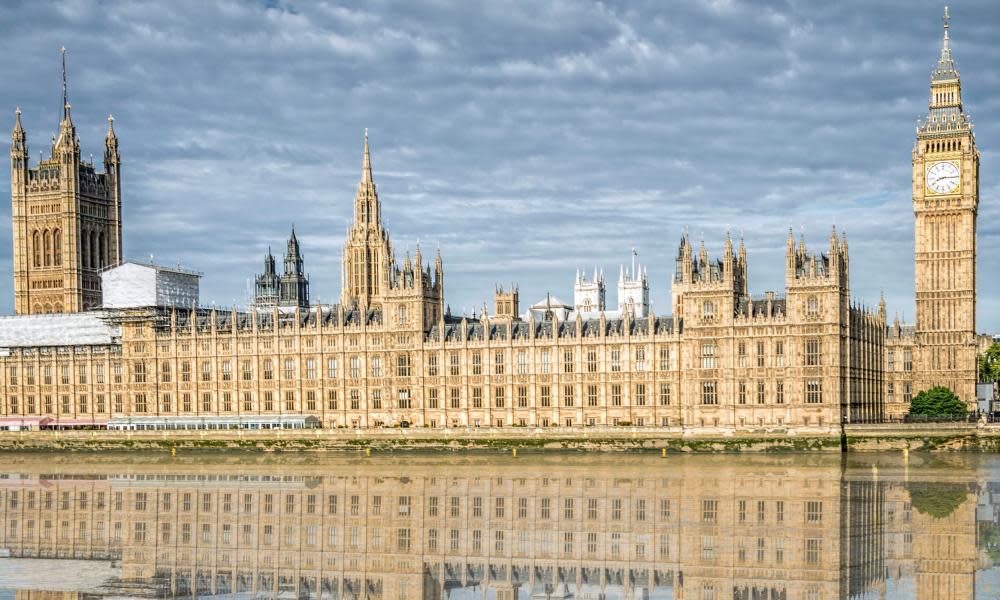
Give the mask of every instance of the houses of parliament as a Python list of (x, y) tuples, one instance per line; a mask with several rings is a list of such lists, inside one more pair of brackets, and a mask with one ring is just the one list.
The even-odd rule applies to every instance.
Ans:
[(169, 428), (181, 423), (227, 423), (302, 418), (326, 428), (417, 427), (660, 427), (683, 432), (784, 431), (835, 431), (845, 422), (873, 422), (905, 415), (911, 395), (939, 384), (949, 387), (973, 408), (976, 382), (976, 229), (980, 154), (963, 104), (960, 77), (951, 53), (947, 12), (940, 56), (931, 74), (929, 112), (919, 124), (912, 152), (912, 207), (915, 217), (916, 323), (887, 322), (885, 300), (870, 309), (851, 302), (848, 238), (835, 231), (817, 247), (787, 235), (784, 291), (750, 294), (747, 249), (727, 237), (717, 257), (683, 235), (674, 262), (670, 315), (652, 313), (646, 270), (621, 269), (617, 311), (607, 307), (603, 273), (576, 276), (573, 305), (550, 297), (522, 311), (518, 286), (495, 288), (495, 309), (471, 317), (454, 315), (446, 308), (443, 257), (426, 257), (419, 247), (401, 263), (386, 229), (366, 132), (361, 172), (343, 252), (340, 302), (333, 305), (311, 304), (303, 256), (293, 231), (280, 276), (270, 251), (256, 282), (256, 300), (245, 311), (198, 307), (198, 273), (177, 268), (122, 261), (121, 162), (113, 121), (109, 118), (102, 166), (82, 159), (64, 76), (62, 121), (47, 158), (32, 165), (19, 110), (10, 141), (16, 315), (0, 319), (0, 424), (7, 428), (103, 427), (122, 420)]

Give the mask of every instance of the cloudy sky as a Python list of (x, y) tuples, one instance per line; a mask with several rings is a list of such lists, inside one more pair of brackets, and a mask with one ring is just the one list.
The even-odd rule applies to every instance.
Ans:
[[(114, 113), (124, 164), (125, 257), (189, 266), (203, 271), (202, 301), (226, 306), (246, 303), (247, 282), (260, 268), (268, 244), (280, 251), (293, 223), (302, 242), (314, 300), (333, 301), (338, 297), (340, 252), (360, 171), (363, 131), (368, 127), (384, 217), (400, 258), (419, 241), (425, 251), (442, 248), (448, 301), (455, 313), (491, 302), (494, 283), (517, 281), (524, 306), (550, 291), (571, 301), (574, 270), (598, 265), (608, 273), (610, 303), (620, 263), (629, 261), (633, 246), (649, 273), (655, 312), (669, 313), (669, 289), (679, 235), (686, 229), (718, 254), (727, 229), (747, 240), (752, 293), (783, 288), (784, 239), (790, 226), (821, 251), (833, 225), (846, 230), (850, 241), (852, 296), (873, 306), (884, 289), (890, 314), (913, 320), (913, 222), (910, 193), (910, 158), (916, 118), (926, 113), (929, 75), (939, 55), (942, 5), (934, 2), (693, 2), (443, 2), (27, 2), (7, 1), (0, 8), (0, 106), (12, 126), (15, 106), (21, 106), (32, 155), (46, 148), (61, 109), (59, 47), (68, 47), (70, 99), (84, 154), (101, 156), (107, 114)], [(979, 329), (1000, 332), (1000, 164), (1000, 3), (981, 0), (951, 6), (953, 48), (982, 153), (979, 229)], [(12, 312), (10, 229), (0, 233), (0, 312)]]

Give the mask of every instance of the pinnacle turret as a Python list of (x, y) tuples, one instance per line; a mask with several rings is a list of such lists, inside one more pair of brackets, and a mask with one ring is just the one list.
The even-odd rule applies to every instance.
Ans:
[(13, 130), (14, 134), (19, 133), (23, 135), (24, 131), (21, 121), (21, 110), (19, 106), (15, 110), (15, 126)]
[(12, 131), (12, 137), (11, 150), (12, 154), (17, 153), (23, 154), (23, 158), (27, 159), (27, 150), (26, 135), (21, 122), (21, 111), (19, 107), (15, 111), (15, 125)]

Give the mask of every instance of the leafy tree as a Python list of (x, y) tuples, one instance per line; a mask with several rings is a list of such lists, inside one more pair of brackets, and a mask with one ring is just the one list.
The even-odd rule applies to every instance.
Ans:
[(979, 382), (991, 382), (1000, 380), (1000, 342), (995, 342), (985, 353), (979, 356)]
[(943, 386), (937, 386), (928, 390), (922, 391), (912, 398), (909, 414), (930, 417), (962, 417), (968, 414), (967, 406), (948, 388)]
[(913, 482), (906, 485), (911, 498), (911, 506), (919, 512), (935, 519), (942, 519), (948, 517), (968, 499), (969, 488), (960, 484), (950, 483), (924, 482)]

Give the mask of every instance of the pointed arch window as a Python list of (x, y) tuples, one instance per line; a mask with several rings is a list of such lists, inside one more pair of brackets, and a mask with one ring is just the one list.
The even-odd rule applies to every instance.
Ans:
[(107, 255), (106, 240), (104, 232), (99, 233), (99, 268), (102, 268), (109, 263)]
[(43, 233), (44, 257), (44, 266), (46, 267), (51, 266), (52, 262), (52, 244), (51, 235), (50, 231), (46, 229)]
[(53, 264), (56, 266), (61, 266), (62, 262), (61, 257), (62, 250), (61, 241), (61, 232), (58, 228), (53, 231), (53, 241), (54, 259)]
[(40, 234), (37, 230), (32, 233), (32, 241), (33, 263), (34, 268), (41, 267), (42, 263), (42, 247)]
[(98, 251), (99, 249), (97, 233), (92, 230), (91, 234), (91, 266), (95, 269), (99, 268), (99, 258)]
[(89, 234), (85, 229), (81, 233), (81, 267), (85, 269), (90, 268), (89, 259)]

